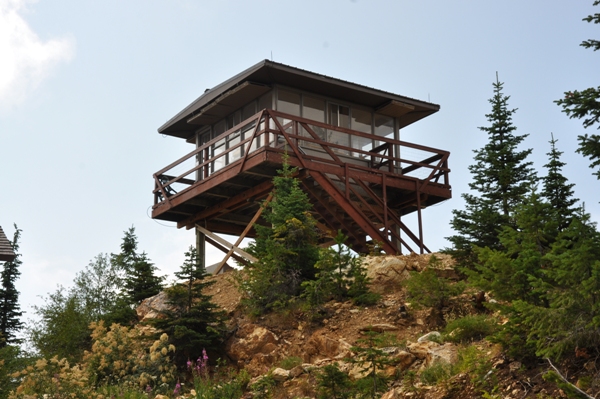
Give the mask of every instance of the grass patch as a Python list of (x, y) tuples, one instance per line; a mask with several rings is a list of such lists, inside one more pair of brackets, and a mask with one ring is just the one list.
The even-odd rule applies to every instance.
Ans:
[(299, 357), (294, 356), (290, 356), (283, 359), (279, 362), (279, 367), (286, 370), (290, 370), (294, 368), (295, 367), (300, 366), (303, 362), (303, 360)]
[(471, 342), (475, 340), (479, 340), (491, 335), (497, 330), (497, 324), (495, 319), (484, 315), (469, 315), (449, 322), (444, 331), (444, 339), (447, 341), (463, 343)]

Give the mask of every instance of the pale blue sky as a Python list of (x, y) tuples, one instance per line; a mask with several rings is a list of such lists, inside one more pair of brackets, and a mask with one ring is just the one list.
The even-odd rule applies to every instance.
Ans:
[(435, 251), (448, 245), (450, 210), (463, 207), (460, 196), (468, 187), (472, 150), (483, 146), (487, 137), (476, 128), (485, 125), (496, 70), (504, 83), (510, 106), (519, 109), (513, 118), (519, 134), (529, 134), (524, 146), (534, 148), (532, 159), (542, 175), (552, 131), (568, 165), (564, 171), (595, 221), (600, 221), (599, 182), (591, 174), (587, 160), (575, 153), (577, 135), (585, 132), (579, 121), (569, 120), (553, 102), (565, 91), (599, 85), (600, 54), (579, 47), (581, 40), (600, 37), (600, 27), (580, 21), (586, 15), (600, 11), (590, 0), (422, 1), (333, 0), (327, 1), (166, 1), (152, 0), (106, 1), (42, 0), (35, 2), (0, 0), (0, 171), (4, 179), (0, 196), (0, 224), (11, 237), (15, 221), (22, 230), (23, 274), (18, 283), (24, 310), (59, 284), (69, 285), (74, 277), (99, 252), (118, 252), (123, 231), (135, 224), (141, 247), (166, 275), (178, 268), (186, 248), (194, 241), (193, 232), (167, 227), (147, 218), (152, 201), (153, 173), (193, 149), (181, 140), (157, 134), (156, 129), (209, 88), (266, 58), (293, 66), (441, 105), (440, 112), (402, 131), (402, 139), (451, 151), (450, 162), (454, 199), (424, 211), (426, 243)]

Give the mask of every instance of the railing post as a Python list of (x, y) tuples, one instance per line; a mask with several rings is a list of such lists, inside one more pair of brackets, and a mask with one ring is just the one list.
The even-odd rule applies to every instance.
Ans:
[(209, 147), (206, 147), (204, 150), (204, 156), (205, 162), (204, 160), (205, 166), (204, 164), (203, 171), (204, 179), (208, 178), (209, 177), (209, 173), (210, 163), (207, 163), (210, 154), (209, 153)]
[(265, 113), (265, 143), (265, 147), (269, 147), (270, 145), (270, 131), (269, 133), (270, 125), (270, 115), (267, 111), (267, 113)]

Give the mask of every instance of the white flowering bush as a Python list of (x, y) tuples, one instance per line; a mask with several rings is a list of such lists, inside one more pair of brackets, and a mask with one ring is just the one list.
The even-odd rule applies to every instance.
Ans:
[(21, 379), (20, 385), (10, 394), (9, 399), (31, 399), (35, 398), (54, 399), (80, 398), (101, 399), (112, 396), (105, 394), (118, 386), (120, 391), (155, 393), (166, 393), (175, 381), (176, 369), (171, 359), (176, 348), (168, 343), (168, 337), (165, 333), (148, 348), (148, 341), (140, 329), (113, 324), (108, 329), (101, 321), (90, 325), (93, 344), (91, 350), (85, 352), (82, 363), (71, 366), (66, 359), (53, 358), (49, 360), (41, 359), (34, 365), (12, 375), (16, 379)]
[(168, 337), (165, 333), (148, 348), (142, 332), (138, 329), (125, 327), (114, 323), (110, 328), (105, 328), (103, 321), (91, 324), (93, 344), (91, 352), (85, 352), (83, 361), (89, 374), (91, 382), (96, 385), (123, 385), (156, 391), (166, 392), (168, 385), (175, 381), (176, 369), (172, 362), (172, 356), (176, 348), (168, 343)]

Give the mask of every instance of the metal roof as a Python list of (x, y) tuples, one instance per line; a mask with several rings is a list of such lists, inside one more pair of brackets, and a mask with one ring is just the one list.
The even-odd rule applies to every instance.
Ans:
[(1, 227), (0, 228), (0, 261), (13, 261), (17, 255), (13, 251), (11, 242), (7, 238)]
[[(377, 109), (391, 109), (390, 105), (400, 105), (409, 111), (402, 111), (401, 122), (401, 128), (440, 110), (439, 105), (414, 99), (312, 72), (267, 60), (264, 60), (236, 75), (211, 89), (206, 91), (197, 99), (160, 127), (157, 132), (164, 134), (188, 139), (200, 126), (213, 123), (266, 92), (275, 84), (279, 84), (324, 96), (357, 104)], [(396, 116), (393, 111), (389, 116)]]

